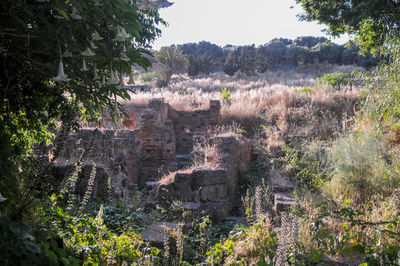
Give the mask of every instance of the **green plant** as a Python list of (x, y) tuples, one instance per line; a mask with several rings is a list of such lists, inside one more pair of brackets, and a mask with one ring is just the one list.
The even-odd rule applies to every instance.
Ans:
[(145, 83), (150, 82), (152, 82), (158, 80), (160, 77), (160, 73), (156, 71), (151, 71), (153, 72), (147, 72), (140, 74), (139, 79), (140, 81)]
[(156, 60), (163, 65), (163, 69), (160, 73), (160, 77), (158, 81), (158, 86), (163, 87), (168, 86), (171, 78), (172, 74), (177, 73), (182, 70), (186, 68), (188, 64), (188, 60), (179, 47), (172, 45), (174, 46), (162, 47), (155, 55)]
[(226, 106), (231, 106), (232, 102), (231, 94), (231, 90), (226, 88), (225, 88), (221, 91), (220, 95), (222, 100), (222, 103), (228, 105)]
[(313, 88), (309, 86), (305, 86), (307, 87), (303, 87), (298, 89), (296, 87), (295, 91), (296, 93), (303, 94), (312, 94), (313, 90)]
[(390, 153), (385, 145), (379, 137), (371, 134), (356, 136), (351, 136), (347, 138), (338, 139), (334, 145), (332, 151), (330, 158), (333, 169), (332, 178), (322, 189), (331, 194), (337, 199), (346, 199), (350, 198), (352, 202), (363, 203), (367, 202), (375, 197), (381, 196), (385, 197), (389, 196), (393, 192), (393, 188), (397, 187), (400, 181), (399, 167), (400, 167), (398, 160)]
[(353, 84), (353, 81), (350, 73), (327, 73), (322, 76), (317, 78), (317, 82), (318, 86), (324, 87), (331, 88), (335, 90), (341, 90), (344, 86), (348, 86), (351, 88)]
[[(333, 201), (321, 203), (323, 212), (317, 219), (314, 224), (315, 235), (313, 237), (317, 244), (319, 252), (331, 254), (343, 254), (352, 255), (358, 253), (365, 253), (365, 262), (369, 265), (376, 265), (391, 264), (398, 260), (399, 245), (400, 237), (398, 219), (390, 220), (383, 220), (372, 222), (368, 219), (368, 214), (358, 209), (347, 206), (341, 208)], [(391, 238), (396, 244), (382, 245), (381, 241), (386, 241)], [(332, 221), (336, 226), (336, 230), (332, 230)], [(332, 211), (332, 204), (334, 208)]]
[(234, 228), (230, 233), (227, 239), (223, 240), (211, 247), (207, 254), (208, 255), (207, 262), (213, 264), (234, 265), (253, 264), (272, 261), (276, 252), (277, 244), (277, 236), (267, 218), (266, 220), (261, 220), (254, 223), (248, 227), (243, 226)]
[(53, 223), (52, 229), (56, 231), (60, 237), (62, 237), (66, 246), (78, 257), (82, 260), (84, 265), (99, 264), (121, 264), (125, 261), (127, 263), (148, 263), (157, 264), (161, 259), (161, 254), (159, 250), (154, 248), (148, 248), (138, 234), (135, 233), (131, 228), (122, 233), (115, 233), (109, 230), (105, 224), (103, 219), (104, 213), (104, 208), (102, 204), (95, 218), (88, 215), (75, 216), (69, 214), (61, 207), (57, 203), (57, 197), (54, 195), (50, 204), (50, 209), (52, 217)]
[(281, 161), (286, 165), (288, 169), (297, 190), (302, 190), (309, 191), (307, 190), (317, 191), (329, 180), (331, 171), (330, 163), (328, 159), (328, 152), (327, 145), (322, 142), (316, 141), (306, 144), (305, 144), (299, 148), (297, 147), (292, 147), (288, 145), (284, 146), (283, 151), (285, 152), (285, 156), (279, 159)]
[(364, 81), (366, 88), (364, 92), (365, 96), (365, 101), (363, 107), (363, 115), (372, 118), (377, 124), (377, 128), (380, 132), (384, 128), (395, 127), (399, 125), (400, 111), (400, 95), (399, 93), (400, 81), (398, 77), (400, 72), (400, 46), (399, 41), (395, 41), (388, 44), (386, 49), (388, 49), (388, 62), (381, 62), (375, 70), (371, 73), (359, 73), (359, 78)]
[(253, 212), (254, 198), (251, 194), (250, 189), (247, 189), (246, 192), (245, 196), (242, 196), (242, 201), (245, 212), (246, 217), (249, 222), (251, 222), (253, 218), (254, 210)]

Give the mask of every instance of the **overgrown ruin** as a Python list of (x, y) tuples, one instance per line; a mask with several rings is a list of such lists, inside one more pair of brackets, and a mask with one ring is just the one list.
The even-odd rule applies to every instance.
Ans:
[[(237, 195), (237, 186), (239, 179), (239, 169), (245, 169), (250, 160), (251, 148), (250, 142), (243, 137), (228, 136), (220, 136), (212, 137), (209, 141), (213, 148), (213, 153), (205, 153), (205, 164), (187, 169), (191, 164), (191, 156), (195, 139), (205, 134), (208, 129), (218, 125), (220, 121), (220, 102), (211, 100), (209, 108), (204, 110), (184, 111), (177, 111), (161, 99), (152, 99), (146, 107), (125, 106), (129, 117), (122, 119), (120, 129), (103, 129), (112, 127), (110, 119), (106, 120), (109, 124), (100, 128), (83, 129), (73, 133), (68, 136), (63, 150), (52, 171), (53, 176), (60, 179), (65, 177), (85, 150), (87, 154), (76, 192), (85, 188), (91, 169), (89, 162), (96, 162), (98, 171), (95, 184), (94, 195), (102, 198), (112, 196), (113, 198), (126, 200), (131, 192), (137, 187), (151, 186), (153, 189), (150, 194), (149, 200), (156, 202), (166, 198), (181, 201), (188, 206), (206, 210), (216, 217), (225, 217), (231, 209), (234, 199)], [(171, 177), (167, 181), (158, 179), (167, 174)], [(109, 195), (108, 179), (110, 179), (112, 195)]]

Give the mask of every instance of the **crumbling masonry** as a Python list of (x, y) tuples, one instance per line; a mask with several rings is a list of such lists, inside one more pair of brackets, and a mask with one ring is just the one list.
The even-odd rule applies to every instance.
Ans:
[[(90, 150), (86, 160), (88, 166), (84, 165), (82, 177), (78, 184), (84, 185), (90, 173), (90, 165), (92, 161), (96, 162), (98, 168), (94, 192), (97, 197), (106, 197), (108, 192), (107, 181), (110, 177), (113, 198), (124, 198), (134, 186), (140, 186), (151, 183), (155, 184), (163, 175), (180, 169), (189, 165), (190, 161), (190, 155), (193, 150), (194, 138), (204, 134), (209, 127), (216, 126), (220, 121), (220, 101), (210, 101), (210, 106), (207, 110), (183, 111), (177, 111), (161, 99), (152, 99), (146, 107), (126, 106), (128, 117), (123, 120), (121, 124), (122, 129), (83, 129), (69, 135), (62, 153), (52, 171), (56, 178), (63, 178), (73, 166), (82, 152), (89, 147), (89, 143), (94, 141), (94, 146)], [(226, 136), (212, 139), (222, 162), (217, 169), (195, 169), (191, 172), (186, 174), (176, 173), (172, 182), (164, 186), (169, 192), (169, 197), (200, 206), (207, 210), (217, 210), (219, 216), (227, 215), (232, 206), (233, 198), (236, 194), (240, 168), (244, 168), (250, 159), (250, 145), (248, 141)], [(156, 193), (156, 199), (162, 195)]]

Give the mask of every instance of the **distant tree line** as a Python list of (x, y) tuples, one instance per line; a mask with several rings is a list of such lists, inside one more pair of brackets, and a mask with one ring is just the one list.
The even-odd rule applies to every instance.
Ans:
[(257, 47), (255, 45), (237, 46), (228, 45), (223, 47), (204, 41), (197, 43), (189, 43), (178, 46), (186, 57), (188, 61), (187, 67), (189, 76), (195, 76), (200, 73), (210, 74), (211, 72), (222, 71), (229, 75), (233, 75), (238, 71), (250, 75), (283, 69), (290, 69), (298, 66), (310, 64), (327, 64), (356, 65), (368, 68), (374, 66), (379, 62), (380, 58), (375, 58), (370, 54), (360, 55), (357, 47), (347, 47), (333, 43), (324, 37), (303, 36), (293, 40), (281, 38), (272, 40), (268, 43)]

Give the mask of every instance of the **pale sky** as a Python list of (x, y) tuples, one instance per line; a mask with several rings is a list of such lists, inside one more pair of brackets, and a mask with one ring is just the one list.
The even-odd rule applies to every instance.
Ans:
[[(327, 27), (313, 22), (300, 22), (296, 15), (302, 12), (302, 8), (296, 4), (294, 0), (174, 0), (169, 0), (175, 4), (170, 7), (160, 10), (160, 16), (170, 24), (167, 28), (162, 28), (162, 36), (154, 43), (153, 48), (158, 49), (163, 46), (193, 42), (206, 41), (222, 46), (228, 44), (237, 45), (254, 44), (258, 45), (266, 43), (275, 38), (279, 37), (293, 39), (299, 36), (321, 36), (331, 38), (324, 33), (320, 31)], [(342, 44), (348, 41), (348, 37), (346, 36), (339, 39), (331, 39), (333, 42)], [(293, 9), (289, 8), (294, 5)]]

